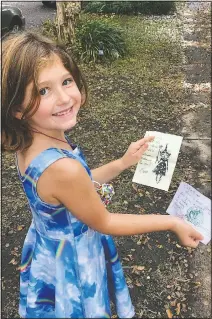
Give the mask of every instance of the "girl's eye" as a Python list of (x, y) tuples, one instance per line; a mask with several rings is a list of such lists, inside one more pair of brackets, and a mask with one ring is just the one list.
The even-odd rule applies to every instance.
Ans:
[(64, 79), (63, 85), (66, 85), (64, 86), (71, 84), (73, 81), (74, 80), (70, 78), (65, 80)]
[(43, 88), (39, 91), (40, 95), (46, 95), (48, 92), (48, 88)]

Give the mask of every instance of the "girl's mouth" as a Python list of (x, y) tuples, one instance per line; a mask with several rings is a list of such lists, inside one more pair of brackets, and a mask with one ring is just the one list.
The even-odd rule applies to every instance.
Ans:
[(63, 111), (52, 114), (54, 116), (63, 116), (69, 114), (72, 110), (73, 106), (71, 106), (71, 107)]

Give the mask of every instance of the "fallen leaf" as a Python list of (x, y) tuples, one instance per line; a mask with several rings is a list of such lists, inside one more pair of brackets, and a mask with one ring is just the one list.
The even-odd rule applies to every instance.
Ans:
[(136, 191), (138, 190), (138, 187), (134, 184), (132, 184), (132, 188)]
[(176, 314), (179, 315), (180, 313), (181, 307), (180, 303), (177, 303), (177, 306), (175, 310), (176, 310)]
[(136, 266), (132, 266), (133, 270), (132, 272), (136, 271), (135, 270), (139, 271), (143, 271), (145, 268), (145, 266), (140, 266), (134, 265)]
[(18, 225), (17, 228), (18, 231), (20, 231), (26, 226), (24, 225)]
[(145, 213), (145, 209), (143, 208), (142, 207), (139, 211), (139, 213), (144, 214)]
[(134, 284), (139, 287), (141, 287), (143, 285), (137, 281), (134, 283)]
[(173, 315), (170, 309), (166, 309), (166, 312), (168, 316), (168, 318), (172, 318), (173, 316)]
[(18, 257), (20, 255), (14, 250), (10, 252), (12, 253), (11, 254)]
[(191, 282), (194, 284), (198, 286), (202, 285), (201, 284), (201, 282)]
[(127, 257), (131, 260), (133, 260), (133, 258), (131, 254), (127, 255)]
[(10, 264), (16, 265), (18, 263), (15, 259), (14, 257), (9, 263)]

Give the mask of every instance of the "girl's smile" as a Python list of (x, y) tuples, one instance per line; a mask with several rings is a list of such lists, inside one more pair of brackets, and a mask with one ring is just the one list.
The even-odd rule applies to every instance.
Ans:
[(74, 112), (72, 112), (73, 110), (73, 106), (71, 106), (71, 107), (67, 109), (51, 115), (55, 116), (59, 116), (62, 117), (67, 115)]

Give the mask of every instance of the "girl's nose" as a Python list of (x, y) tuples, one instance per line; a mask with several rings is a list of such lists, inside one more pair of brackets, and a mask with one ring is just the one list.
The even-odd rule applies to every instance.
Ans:
[(59, 104), (60, 105), (69, 103), (70, 99), (70, 97), (66, 91), (67, 90), (63, 88), (59, 88), (57, 91), (57, 104)]

